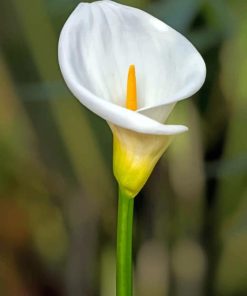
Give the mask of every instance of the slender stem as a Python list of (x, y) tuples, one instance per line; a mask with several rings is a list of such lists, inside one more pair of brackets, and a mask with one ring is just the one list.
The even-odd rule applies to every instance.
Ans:
[(117, 255), (116, 278), (116, 284), (117, 296), (132, 296), (132, 235), (133, 219), (134, 199), (129, 197), (120, 189), (119, 190), (118, 218), (117, 233)]

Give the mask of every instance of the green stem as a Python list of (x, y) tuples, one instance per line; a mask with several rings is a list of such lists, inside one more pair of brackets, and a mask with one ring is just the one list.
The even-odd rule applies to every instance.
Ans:
[(132, 296), (132, 235), (133, 219), (134, 199), (127, 196), (120, 188), (119, 191), (118, 217), (117, 234), (117, 255), (116, 278), (116, 284), (117, 296)]

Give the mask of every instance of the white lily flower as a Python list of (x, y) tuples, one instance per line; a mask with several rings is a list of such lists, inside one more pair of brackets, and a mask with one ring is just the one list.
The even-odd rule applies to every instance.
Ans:
[[(150, 15), (138, 9), (119, 4), (111, 1), (99, 1), (91, 3), (80, 3), (69, 17), (62, 30), (59, 42), (59, 62), (63, 76), (68, 86), (77, 99), (85, 106), (108, 122), (112, 130), (114, 138), (114, 172), (120, 186), (133, 198), (138, 193), (145, 183), (156, 163), (167, 147), (173, 135), (186, 131), (187, 127), (180, 125), (169, 125), (164, 123), (177, 101), (190, 97), (199, 90), (205, 79), (206, 70), (204, 61), (196, 49), (186, 38), (164, 23)], [(138, 96), (137, 109), (133, 111), (126, 108), (126, 80), (130, 65), (135, 65), (136, 73), (136, 91)]]

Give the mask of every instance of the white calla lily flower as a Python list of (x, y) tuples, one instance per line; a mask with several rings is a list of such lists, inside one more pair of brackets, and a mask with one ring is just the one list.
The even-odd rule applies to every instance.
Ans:
[[(206, 68), (203, 59), (191, 43), (179, 33), (164, 23), (150, 15), (138, 9), (119, 4), (111, 1), (98, 1), (91, 3), (80, 3), (69, 17), (62, 30), (59, 42), (59, 63), (64, 78), (68, 86), (77, 99), (85, 106), (108, 122), (113, 132), (114, 140), (114, 173), (121, 187), (133, 197), (137, 194), (145, 183), (156, 163), (168, 145), (172, 136), (188, 130), (186, 126), (180, 125), (169, 125), (164, 123), (177, 101), (190, 97), (199, 90), (205, 80)], [(138, 96), (137, 109), (133, 111), (126, 108), (126, 82), (129, 65), (135, 65), (136, 73), (136, 91)]]

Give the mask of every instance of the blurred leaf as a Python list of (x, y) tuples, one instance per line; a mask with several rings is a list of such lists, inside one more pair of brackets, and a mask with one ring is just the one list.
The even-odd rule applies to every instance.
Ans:
[(194, 44), (199, 51), (204, 52), (214, 47), (219, 45), (222, 42), (223, 38), (222, 33), (217, 31), (213, 28), (211, 28), (205, 27), (207, 28), (203, 28), (195, 30), (194, 30), (190, 33), (188, 35), (189, 40)]
[(247, 233), (242, 233), (230, 237), (226, 240), (223, 251), (220, 261), (217, 277), (217, 295), (222, 295), (226, 296), (231, 295), (246, 295), (247, 288), (247, 284), (246, 280), (247, 276), (247, 259), (246, 255), (247, 243)]
[[(50, 100), (52, 113), (56, 121), (65, 144), (68, 149), (69, 156), (77, 174), (78, 178), (82, 183), (86, 191), (93, 196), (112, 196), (112, 184), (108, 170), (105, 167), (99, 147), (98, 143), (94, 139), (94, 135), (86, 119), (82, 109), (71, 95), (66, 90), (58, 101), (53, 92), (48, 95), (54, 99)], [(49, 84), (58, 81), (61, 77), (57, 60), (57, 38), (54, 33), (51, 23), (44, 6), (41, 0), (32, 1), (26, 0), (11, 0), (15, 3), (17, 12), (22, 24), (26, 39), (28, 43), (37, 68), (44, 82)], [(87, 139), (87, 145), (85, 145), (85, 139)], [(32, 13), (28, 13), (31, 9)], [(92, 185), (97, 184), (97, 186)]]
[(202, 0), (168, 0), (166, 1), (161, 1), (153, 2), (148, 9), (150, 13), (151, 13), (175, 29), (181, 32), (186, 32), (191, 24), (195, 18), (197, 14), (200, 9), (203, 2)]
[(100, 291), (101, 291), (100, 295), (103, 296), (115, 296), (116, 292), (116, 285), (114, 280), (116, 275), (116, 270), (115, 266), (116, 264), (115, 253), (115, 249), (109, 246), (108, 246), (104, 248), (103, 247), (101, 254), (101, 287)]
[[(222, 70), (221, 82), (223, 91), (227, 99), (231, 109), (230, 120), (226, 143), (224, 155), (224, 163), (233, 160), (242, 159), (242, 163), (238, 165), (238, 169), (234, 169), (234, 173), (230, 175), (230, 177), (222, 179), (219, 189), (219, 194), (220, 198), (219, 203), (219, 210), (223, 219), (227, 219), (228, 215), (232, 215), (244, 196), (243, 191), (245, 187), (247, 179), (246, 161), (244, 161), (247, 156), (247, 140), (245, 128), (247, 115), (247, 86), (246, 82), (247, 72), (247, 59), (242, 57), (246, 56), (247, 46), (247, 19), (245, 18), (239, 25), (239, 29), (233, 38), (228, 41), (223, 48), (221, 60)], [(242, 165), (243, 169), (239, 169)]]
[[(204, 251), (200, 245), (200, 244), (195, 241), (188, 239), (180, 239), (176, 243), (172, 251), (171, 257), (172, 263), (172, 267), (174, 271), (176, 284), (176, 295), (203, 295), (204, 281), (204, 277), (207, 266), (207, 264)], [(191, 262), (195, 262), (192, 265)]]
[(135, 7), (143, 9), (147, 8), (146, 7), (150, 2), (150, 0), (120, 0), (115, 2), (118, 2), (122, 4)]
[(4, 199), (0, 199), (0, 239), (1, 245), (6, 247), (6, 245), (11, 249), (13, 248), (20, 249), (28, 243), (29, 237), (29, 227), (27, 213), (18, 205), (16, 201), (12, 200)]
[[(247, 1), (233, 1), (232, 5), (237, 16), (239, 16), (233, 37), (225, 43), (222, 51), (221, 60), (222, 71), (221, 74), (221, 81), (222, 89), (230, 107), (230, 112), (229, 125), (221, 170), (222, 176), (218, 192), (219, 196), (218, 205), (218, 218), (220, 222), (220, 232), (222, 244), (222, 254), (219, 261), (217, 281), (217, 293), (220, 295), (245, 295), (247, 290), (246, 277), (247, 279), (247, 263), (246, 259), (247, 239), (247, 193), (246, 189), (247, 175), (247, 139), (245, 130), (247, 115), (247, 86), (246, 82), (247, 72), (247, 61), (246, 57), (247, 47)], [(225, 163), (232, 163), (232, 166), (226, 167)]]
[(169, 123), (184, 124), (189, 127), (189, 132), (176, 136), (168, 151), (169, 177), (178, 201), (176, 210), (179, 214), (180, 228), (181, 233), (189, 232), (195, 236), (199, 234), (202, 220), (203, 200), (205, 185), (205, 179), (203, 167), (203, 153), (202, 142), (200, 134), (200, 121), (196, 110), (191, 102), (182, 102), (175, 106), (174, 110), (169, 119)]
[(232, 32), (234, 26), (233, 21), (234, 20), (228, 1), (222, 0), (207, 0), (209, 1), (205, 1), (205, 10), (204, 14), (208, 23), (209, 23), (210, 27), (215, 29), (213, 30), (224, 33), (226, 35), (230, 32)]
[(5, 139), (6, 140), (8, 139), (13, 145), (15, 140), (24, 155), (33, 139), (33, 135), (31, 131), (31, 127), (24, 110), (19, 102), (19, 99), (13, 84), (11, 80), (10, 74), (2, 56), (2, 52), (0, 50), (0, 79), (1, 83), (0, 92), (0, 128), (1, 140)]
[(139, 253), (137, 259), (136, 284), (137, 296), (147, 296), (151, 295), (160, 296), (164, 296), (168, 295), (169, 285), (169, 261), (167, 251), (164, 247), (159, 241), (153, 240), (148, 240), (142, 245)]
[(22, 100), (26, 101), (45, 100), (49, 100), (54, 99), (58, 100), (63, 97), (64, 97), (64, 93), (67, 93), (68, 91), (65, 84), (61, 79), (60, 81), (58, 81), (44, 82), (44, 81), (32, 83), (19, 83), (17, 86), (20, 94), (24, 99)]
[(25, 205), (29, 213), (30, 217), (30, 226), (32, 230), (32, 239), (36, 249), (38, 253), (46, 263), (46, 265), (53, 269), (58, 266), (64, 262), (67, 251), (68, 245), (68, 238), (67, 234), (65, 230), (63, 218), (59, 209), (51, 204), (46, 202), (45, 200), (41, 200), (38, 202), (29, 200), (29, 202)]

